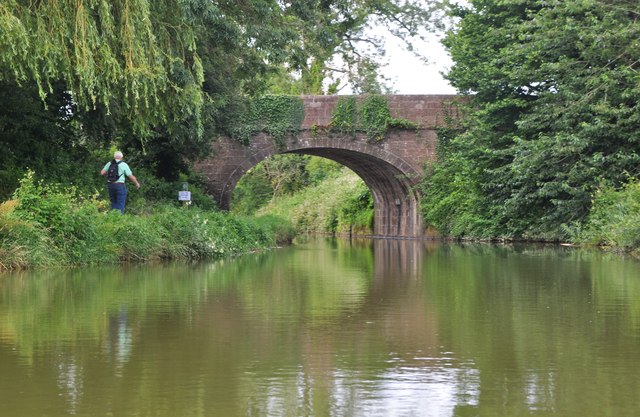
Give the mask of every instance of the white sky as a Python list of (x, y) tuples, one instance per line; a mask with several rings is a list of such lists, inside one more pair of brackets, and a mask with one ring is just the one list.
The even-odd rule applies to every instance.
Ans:
[(425, 64), (409, 52), (404, 51), (396, 40), (392, 38), (387, 39), (387, 55), (388, 65), (382, 69), (383, 74), (391, 79), (397, 94), (456, 94), (455, 90), (443, 77), (441, 73), (446, 71), (452, 64), (451, 59), (439, 41), (435, 37), (427, 43), (415, 46), (418, 52), (429, 59), (429, 64)]

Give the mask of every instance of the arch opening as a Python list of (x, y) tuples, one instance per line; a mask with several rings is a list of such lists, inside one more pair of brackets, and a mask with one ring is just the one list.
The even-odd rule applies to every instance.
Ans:
[[(220, 201), (228, 203), (224, 209), (228, 209), (232, 193), (239, 180), (253, 167), (268, 157), (278, 154), (288, 154), (311, 155), (332, 160), (350, 169), (363, 180), (372, 195), (374, 208), (373, 235), (383, 237), (397, 237), (410, 238), (421, 237), (423, 230), (419, 207), (419, 199), (414, 187), (418, 174), (409, 169), (399, 161), (394, 164), (367, 153), (352, 150), (326, 147), (299, 147), (301, 148), (276, 151), (272, 149), (254, 155), (246, 160), (234, 171), (225, 184)], [(403, 172), (397, 165), (404, 167), (407, 172)]]

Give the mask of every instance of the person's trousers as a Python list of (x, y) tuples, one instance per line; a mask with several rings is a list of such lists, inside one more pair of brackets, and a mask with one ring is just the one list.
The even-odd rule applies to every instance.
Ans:
[(111, 210), (120, 210), (124, 215), (127, 191), (124, 183), (108, 183), (108, 189), (109, 197), (111, 204)]

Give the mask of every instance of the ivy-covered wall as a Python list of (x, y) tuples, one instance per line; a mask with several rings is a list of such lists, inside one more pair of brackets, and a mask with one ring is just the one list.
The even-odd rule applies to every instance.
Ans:
[(354, 137), (357, 132), (363, 132), (370, 142), (380, 142), (384, 140), (389, 129), (393, 128), (413, 130), (417, 130), (421, 126), (417, 123), (406, 119), (392, 117), (388, 104), (387, 97), (379, 95), (369, 95), (364, 97), (358, 102), (355, 96), (346, 96), (339, 99), (333, 112), (332, 113), (330, 130), (348, 135)]
[(256, 135), (261, 132), (265, 132), (275, 139), (278, 144), (282, 145), (287, 135), (294, 134), (298, 132), (304, 117), (304, 104), (301, 98), (297, 96), (279, 95), (267, 95), (248, 102), (245, 111), (240, 114), (231, 132), (232, 137), (244, 144), (250, 143), (251, 137)]
[[(287, 136), (294, 135), (300, 131), (302, 123), (305, 118), (305, 103), (301, 97), (285, 95), (268, 95), (245, 103), (245, 109), (239, 113), (230, 132), (232, 138), (246, 145), (250, 143), (252, 137), (262, 132), (267, 133), (281, 146)], [(380, 95), (368, 95), (363, 97), (349, 96), (342, 96), (338, 98), (334, 108), (331, 112), (329, 125), (322, 128), (351, 137), (355, 137), (357, 133), (364, 133), (369, 142), (380, 142), (384, 140), (387, 133), (391, 129), (420, 130), (420, 123), (403, 118), (392, 117), (387, 97)], [(320, 127), (314, 124), (310, 130), (316, 130)]]

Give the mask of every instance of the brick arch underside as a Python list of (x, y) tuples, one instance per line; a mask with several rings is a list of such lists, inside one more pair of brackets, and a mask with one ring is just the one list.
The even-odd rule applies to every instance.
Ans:
[[(333, 160), (349, 168), (362, 178), (372, 194), (374, 202), (374, 235), (388, 237), (420, 237), (423, 232), (418, 197), (414, 187), (420, 175), (408, 164), (390, 154), (378, 151), (385, 159), (370, 154), (347, 149), (324, 147), (301, 147), (277, 152), (266, 150), (251, 157), (250, 165), (254, 166), (264, 159), (279, 153), (305, 154), (322, 157)], [(220, 200), (230, 200), (230, 195), (238, 181), (248, 169), (237, 170), (229, 179), (225, 188), (225, 195)]]

